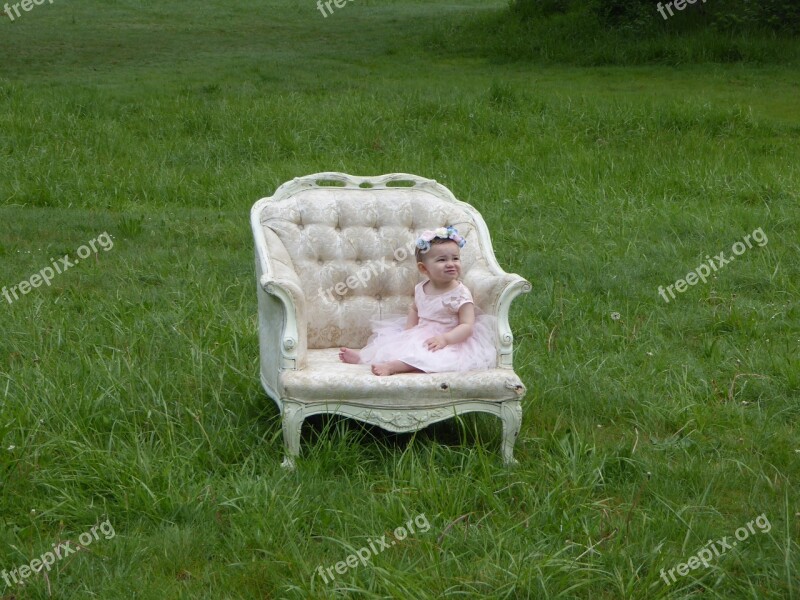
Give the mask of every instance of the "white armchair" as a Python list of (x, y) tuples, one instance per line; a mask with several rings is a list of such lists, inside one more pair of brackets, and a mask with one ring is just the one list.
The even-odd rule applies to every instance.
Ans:
[[(502, 453), (505, 464), (513, 463), (513, 447), (521, 425), (521, 401), (526, 389), (512, 368), (513, 337), (508, 322), (509, 305), (518, 294), (531, 291), (531, 284), (518, 275), (505, 273), (496, 262), (486, 224), (478, 212), (435, 181), (406, 174), (391, 174), (378, 177), (357, 177), (339, 173), (320, 173), (295, 179), (280, 186), (272, 197), (260, 199), (251, 210), (258, 292), (261, 385), (281, 410), (286, 457), (282, 465), (292, 468), (299, 453), (302, 422), (313, 414), (328, 413), (343, 415), (396, 432), (409, 432), (466, 412), (486, 412), (499, 417), (503, 423)], [(413, 298), (414, 285), (421, 280), (414, 258), (414, 242), (422, 231), (453, 224), (468, 242), (462, 250), (462, 279), (483, 312), (497, 316), (497, 368), (479, 371), (404, 374), (380, 378), (372, 374), (368, 365), (345, 364), (338, 360), (338, 347), (362, 348), (371, 334), (370, 320), (389, 314), (405, 314)]]

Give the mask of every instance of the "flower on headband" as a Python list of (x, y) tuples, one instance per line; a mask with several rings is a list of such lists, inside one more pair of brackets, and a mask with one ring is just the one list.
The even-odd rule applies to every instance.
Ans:
[(467, 241), (463, 237), (459, 235), (457, 230), (451, 226), (446, 227), (440, 227), (434, 230), (425, 230), (416, 241), (416, 247), (425, 252), (430, 250), (432, 240), (437, 238), (442, 239), (448, 239), (456, 242), (459, 248), (463, 248)]

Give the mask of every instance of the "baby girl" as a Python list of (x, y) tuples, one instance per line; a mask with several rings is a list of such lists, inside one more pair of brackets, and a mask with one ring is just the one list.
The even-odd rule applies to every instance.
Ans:
[(406, 317), (388, 318), (373, 325), (373, 334), (361, 351), (340, 347), (339, 358), (346, 363), (370, 363), (374, 374), (381, 376), (407, 372), (428, 372), (460, 371), (491, 368), (496, 365), (493, 318), (483, 314), (475, 307), (471, 293), (459, 280), (461, 271), (460, 250), (466, 242), (453, 227), (442, 227), (432, 231), (425, 231), (417, 241), (415, 254), (418, 269), (428, 279), (415, 286), (414, 301)]

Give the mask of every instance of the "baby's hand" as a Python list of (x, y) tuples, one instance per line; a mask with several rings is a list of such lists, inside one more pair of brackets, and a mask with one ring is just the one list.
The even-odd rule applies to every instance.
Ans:
[(437, 335), (426, 340), (425, 345), (427, 349), (433, 352), (445, 348), (448, 344), (443, 335)]

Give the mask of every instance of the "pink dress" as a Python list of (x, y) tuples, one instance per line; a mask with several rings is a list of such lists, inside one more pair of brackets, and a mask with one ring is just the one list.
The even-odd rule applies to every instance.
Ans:
[(472, 334), (461, 343), (449, 345), (435, 352), (427, 349), (424, 342), (431, 337), (449, 332), (458, 325), (458, 310), (465, 303), (474, 303), (470, 291), (460, 282), (453, 290), (437, 295), (429, 295), (423, 291), (423, 285), (428, 281), (416, 284), (414, 298), (419, 317), (418, 325), (405, 330), (407, 316), (396, 316), (372, 322), (373, 334), (364, 348), (360, 351), (361, 363), (375, 364), (395, 360), (399, 360), (424, 372), (464, 371), (496, 367), (495, 317), (483, 313), (475, 306), (476, 316)]

